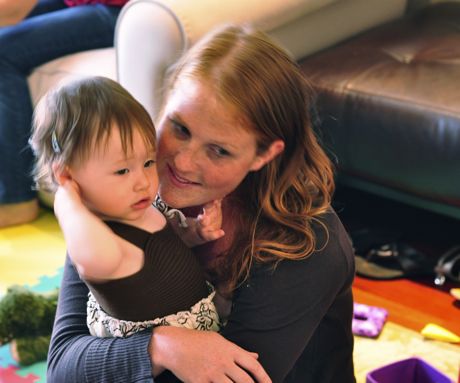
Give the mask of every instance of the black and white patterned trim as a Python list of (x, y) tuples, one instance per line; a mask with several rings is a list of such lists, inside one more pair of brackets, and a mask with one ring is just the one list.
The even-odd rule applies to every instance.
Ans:
[(87, 325), (90, 331), (91, 335), (99, 337), (127, 337), (133, 334), (151, 327), (161, 325), (180, 327), (191, 329), (209, 331), (218, 331), (221, 325), (217, 311), (213, 301), (215, 290), (208, 297), (204, 298), (191, 307), (189, 311), (183, 311), (163, 317), (140, 322), (128, 321), (114, 318), (105, 312), (100, 306), (90, 291), (88, 295), (87, 310)]
[(157, 195), (154, 202), (153, 201), (153, 206), (163, 214), (166, 218), (170, 219), (177, 218), (179, 221), (179, 226), (183, 228), (187, 228), (188, 226), (185, 215), (180, 211), (180, 210), (169, 207), (164, 201), (162, 201), (159, 195)]

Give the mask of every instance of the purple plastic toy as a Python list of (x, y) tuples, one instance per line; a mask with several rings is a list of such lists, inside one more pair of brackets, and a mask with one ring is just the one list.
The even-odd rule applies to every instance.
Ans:
[(447, 383), (454, 383), (451, 379), (446, 376), (429, 364), (420, 358), (415, 357), (396, 362), (379, 368), (368, 373), (366, 377), (366, 383)]
[(383, 308), (365, 305), (364, 304), (354, 303), (352, 326), (352, 332), (356, 335), (375, 338), (379, 335), (387, 318), (388, 314), (387, 310)]

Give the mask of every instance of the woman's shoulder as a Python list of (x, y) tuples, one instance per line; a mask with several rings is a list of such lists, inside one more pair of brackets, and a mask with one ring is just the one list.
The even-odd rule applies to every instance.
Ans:
[(354, 253), (352, 243), (349, 235), (342, 222), (333, 208), (331, 207), (324, 213), (313, 220), (312, 225), (315, 234), (316, 242), (316, 249), (315, 253), (327, 252), (331, 252), (334, 254), (341, 254), (348, 258), (354, 258)]
[[(254, 314), (247, 320), (251, 321), (254, 317), (264, 316), (267, 327), (279, 325), (280, 315), (288, 321), (294, 318), (301, 318), (310, 310), (334, 301), (338, 297), (350, 291), (354, 276), (354, 253), (346, 231), (335, 212), (331, 210), (318, 217), (313, 229), (317, 237), (316, 250), (305, 258), (294, 260), (284, 259), (276, 263), (256, 263), (252, 265), (248, 278), (238, 288), (233, 300), (235, 312), (240, 313), (247, 311), (254, 313), (254, 306), (260, 314), (259, 316)], [(277, 314), (271, 311), (283, 307), (283, 314)]]
[(307, 274), (311, 279), (312, 275), (323, 275), (328, 278), (335, 277), (348, 280), (354, 276), (354, 250), (349, 236), (346, 230), (336, 213), (332, 208), (316, 218), (312, 221), (312, 226), (315, 236), (315, 249), (310, 255), (305, 258), (297, 260), (291, 260), (287, 259), (280, 261), (275, 265), (274, 263), (265, 263), (254, 265), (250, 274), (255, 279), (267, 277), (273, 280), (280, 279), (288, 279), (296, 276), (301, 277)]

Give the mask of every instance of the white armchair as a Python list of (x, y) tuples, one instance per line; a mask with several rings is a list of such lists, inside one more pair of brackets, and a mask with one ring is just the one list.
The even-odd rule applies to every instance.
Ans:
[(86, 51), (65, 56), (51, 61), (35, 69), (28, 78), (28, 82), (34, 106), (40, 98), (50, 89), (59, 83), (65, 82), (75, 78), (86, 76), (95, 75), (105, 76), (116, 80), (116, 61), (114, 48), (105, 48)]
[(118, 81), (140, 101), (155, 119), (161, 104), (164, 75), (167, 69), (185, 50), (216, 25), (229, 22), (242, 23), (251, 23), (268, 33), (289, 50), (296, 59), (300, 58), (331, 45), (366, 29), (401, 16), (404, 12), (407, 0), (235, 0), (223, 2), (218, 0), (132, 0), (123, 8), (117, 23), (115, 39)]

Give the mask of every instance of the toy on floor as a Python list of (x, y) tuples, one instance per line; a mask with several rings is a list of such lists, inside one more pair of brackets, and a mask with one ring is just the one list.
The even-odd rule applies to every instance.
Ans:
[(0, 301), (0, 345), (10, 343), (12, 354), (19, 364), (24, 365), (29, 365), (42, 360), (46, 359), (53, 324), (57, 305), (58, 294), (57, 290), (47, 294), (36, 293), (20, 286), (11, 286), (7, 291)]
[(455, 299), (460, 300), (460, 288), (452, 288), (451, 290), (450, 288), (450, 293)]
[(394, 362), (376, 369), (368, 373), (366, 377), (366, 383), (392, 383), (396, 382), (413, 383), (453, 383), (451, 379), (421, 358), (415, 357), (410, 358)]
[(460, 337), (448, 330), (436, 324), (429, 323), (421, 330), (421, 334), (425, 337), (431, 339), (443, 341), (453, 343), (460, 343)]
[(385, 309), (380, 307), (370, 306), (363, 304), (358, 303), (354, 303), (353, 312), (352, 326), (352, 330), (353, 334), (366, 337), (376, 338), (380, 333), (386, 321), (389, 312)]

